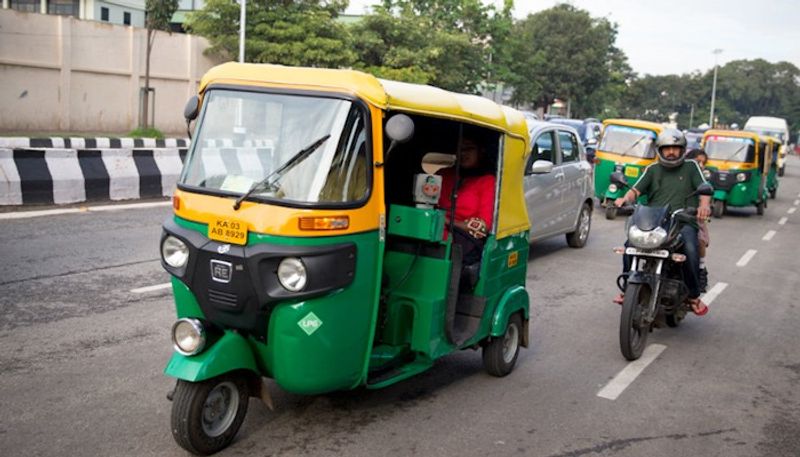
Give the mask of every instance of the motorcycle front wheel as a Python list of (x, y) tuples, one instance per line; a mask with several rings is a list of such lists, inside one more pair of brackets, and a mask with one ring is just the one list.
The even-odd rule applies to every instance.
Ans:
[(620, 323), (620, 348), (623, 355), (627, 360), (632, 361), (638, 359), (642, 354), (646, 345), (651, 325), (644, 323), (644, 316), (651, 298), (651, 291), (649, 286), (641, 284), (629, 284), (626, 288), (622, 309)]

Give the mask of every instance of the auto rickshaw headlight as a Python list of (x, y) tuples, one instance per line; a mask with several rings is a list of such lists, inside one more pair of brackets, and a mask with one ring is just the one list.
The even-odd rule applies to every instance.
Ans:
[(737, 181), (740, 182), (745, 182), (747, 179), (747, 174), (745, 173), (738, 173), (736, 176)]
[(202, 324), (199, 320), (190, 318), (182, 318), (175, 322), (172, 328), (172, 339), (174, 349), (180, 354), (188, 356), (194, 355), (203, 350), (206, 340), (206, 335), (205, 330)]
[(277, 274), (279, 281), (284, 288), (292, 292), (296, 292), (300, 291), (305, 287), (307, 280), (307, 274), (306, 269), (303, 263), (300, 259), (293, 257), (287, 257), (282, 260), (278, 267)]
[(187, 264), (189, 253), (188, 248), (184, 242), (173, 236), (167, 236), (162, 244), (162, 255), (165, 262), (170, 266), (174, 268), (180, 268)]
[(706, 169), (704, 169), (703, 172), (705, 178), (707, 179), (711, 178), (712, 173), (711, 172), (710, 170)]
[(618, 186), (615, 184), (610, 184), (608, 187), (608, 191), (611, 193), (616, 193), (618, 189)]

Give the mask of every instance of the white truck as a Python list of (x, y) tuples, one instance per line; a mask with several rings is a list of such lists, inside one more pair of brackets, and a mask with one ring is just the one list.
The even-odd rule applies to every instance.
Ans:
[(780, 141), (781, 145), (778, 152), (777, 166), (779, 176), (783, 176), (785, 171), (785, 159), (787, 152), (789, 140), (789, 128), (786, 120), (782, 118), (765, 116), (751, 116), (744, 125), (744, 130), (758, 133), (760, 135), (766, 135), (774, 137)]

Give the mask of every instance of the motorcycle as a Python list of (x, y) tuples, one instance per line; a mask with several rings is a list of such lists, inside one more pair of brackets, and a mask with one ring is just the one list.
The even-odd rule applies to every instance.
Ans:
[[(680, 233), (684, 224), (690, 222), (696, 217), (697, 208), (688, 207), (672, 211), (667, 207), (636, 205), (626, 227), (627, 239), (626, 246), (613, 249), (616, 253), (630, 256), (630, 267), (617, 278), (617, 285), (624, 294), (620, 323), (620, 346), (623, 356), (628, 360), (638, 360), (646, 346), (648, 336), (654, 327), (661, 327), (665, 324), (670, 327), (677, 327), (691, 307), (687, 302), (689, 291), (684, 281), (682, 263), (688, 259), (681, 252), (684, 242)], [(691, 196), (698, 195), (713, 196), (713, 187), (707, 183), (702, 183)], [(611, 181), (622, 187), (629, 187), (622, 173), (616, 172), (611, 175)]]

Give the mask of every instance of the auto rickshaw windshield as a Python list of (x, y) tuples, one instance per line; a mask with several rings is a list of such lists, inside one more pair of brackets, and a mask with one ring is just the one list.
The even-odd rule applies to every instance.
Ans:
[(705, 152), (710, 160), (714, 160), (753, 163), (755, 159), (755, 144), (753, 140), (748, 138), (739, 138), (729, 137), (713, 136), (706, 139)]
[(601, 144), (597, 147), (600, 151), (638, 158), (655, 158), (655, 153), (654, 142), (656, 138), (656, 133), (650, 130), (624, 126), (614, 125), (607, 125), (602, 135)]
[(369, 188), (367, 166), (368, 150), (366, 109), (348, 100), (318, 96), (281, 94), (220, 89), (207, 91), (195, 139), (180, 181), (181, 185), (229, 195), (242, 195), (253, 188), (252, 197), (280, 204), (324, 204), (355, 202), (365, 199)]

